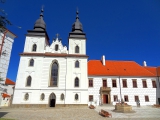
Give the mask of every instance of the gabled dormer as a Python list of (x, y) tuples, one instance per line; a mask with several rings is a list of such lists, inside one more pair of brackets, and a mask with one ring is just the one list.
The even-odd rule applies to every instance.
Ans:
[(50, 46), (48, 44), (46, 47), (46, 51), (44, 52), (57, 53), (64, 53), (68, 54), (68, 51), (66, 46), (63, 46), (63, 45), (61, 41), (62, 40), (58, 38), (58, 35), (57, 38), (54, 40), (53, 41)]

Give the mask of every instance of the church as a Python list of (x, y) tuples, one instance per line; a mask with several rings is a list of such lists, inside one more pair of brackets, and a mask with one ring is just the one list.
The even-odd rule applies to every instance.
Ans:
[(34, 25), (34, 29), (27, 31), (23, 53), (20, 54), (20, 59), (16, 82), (15, 88), (13, 96), (12, 107), (46, 107), (69, 106), (86, 106), (91, 104), (95, 105), (110, 104), (115, 104), (119, 101), (124, 101), (131, 105), (135, 105), (138, 100), (144, 105), (160, 104), (160, 67), (152, 67), (142, 66), (137, 63), (133, 61), (110, 61), (106, 60), (104, 55), (101, 60), (88, 60), (88, 55), (86, 55), (86, 35), (83, 31), (82, 23), (79, 21), (78, 10), (76, 13), (76, 19), (72, 26), (72, 30), (69, 34), (68, 41), (68, 47), (63, 45), (62, 41), (57, 35), (56, 39), (49, 43), (49, 37), (46, 30), (46, 24), (43, 19), (43, 8), (42, 10), (39, 19), (37, 19)]

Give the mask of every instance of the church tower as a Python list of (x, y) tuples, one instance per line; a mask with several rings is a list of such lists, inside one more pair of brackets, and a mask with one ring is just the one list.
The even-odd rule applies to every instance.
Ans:
[(72, 30), (69, 34), (69, 41), (68, 39), (69, 45), (69, 53), (67, 61), (67, 65), (66, 90), (66, 104), (76, 104), (87, 105), (88, 103), (88, 85), (87, 66), (87, 61), (88, 57), (86, 54), (86, 35), (83, 31), (82, 24), (79, 19), (78, 12), (77, 10), (76, 15), (77, 13), (76, 20), (72, 26)]
[(72, 32), (69, 33), (69, 54), (80, 54), (78, 55), (82, 54), (85, 55), (86, 53), (86, 35), (83, 31), (83, 27), (81, 22), (79, 20), (78, 12), (77, 10), (76, 15), (77, 13), (76, 20), (72, 26)]
[(34, 29), (32, 30), (28, 30), (28, 33), (26, 35), (26, 39), (24, 49), (24, 53), (27, 52), (27, 53), (29, 52), (40, 53), (44, 53), (44, 52), (46, 45), (49, 45), (49, 39), (46, 29), (46, 24), (43, 19), (43, 8), (41, 11), (40, 18), (36, 20), (35, 24), (34, 25)]

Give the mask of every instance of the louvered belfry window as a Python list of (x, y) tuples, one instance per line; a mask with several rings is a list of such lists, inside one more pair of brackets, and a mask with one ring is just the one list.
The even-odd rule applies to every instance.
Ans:
[(79, 53), (79, 46), (76, 46), (75, 49), (75, 53)]
[(37, 45), (35, 43), (32, 48), (33, 49), (31, 50), (35, 52), (37, 49)]

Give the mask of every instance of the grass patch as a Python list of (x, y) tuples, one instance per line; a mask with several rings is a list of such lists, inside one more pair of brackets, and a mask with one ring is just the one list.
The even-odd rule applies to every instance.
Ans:
[(0, 120), (16, 120), (14, 119), (10, 119), (4, 118), (0, 118)]

